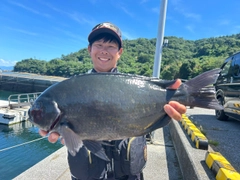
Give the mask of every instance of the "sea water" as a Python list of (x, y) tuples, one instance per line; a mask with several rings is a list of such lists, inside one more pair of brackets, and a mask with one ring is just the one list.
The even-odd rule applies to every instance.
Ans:
[[(17, 176), (21, 173), (40, 161), (57, 150), (62, 147), (61, 143), (59, 142), (52, 144), (48, 142), (47, 138), (42, 138), (38, 133), (38, 128), (28, 121), (12, 125), (4, 125), (0, 124), (0, 179), (8, 180), (12, 179)], [(7, 100), (9, 95), (13, 94), (17, 94), (17, 92), (13, 92), (5, 91), (0, 90), (0, 100)]]

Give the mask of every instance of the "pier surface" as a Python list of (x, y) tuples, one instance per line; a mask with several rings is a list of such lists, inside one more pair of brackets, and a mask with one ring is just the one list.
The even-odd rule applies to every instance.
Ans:
[[(148, 157), (147, 164), (144, 170), (144, 179), (149, 180), (183, 180), (181, 179), (190, 180), (194, 179), (197, 180), (213, 180), (215, 179), (214, 175), (203, 161), (204, 161), (207, 150), (204, 150), (193, 148), (183, 131), (178, 122), (172, 121), (169, 125), (161, 129), (156, 130), (155, 135), (155, 139), (154, 144), (148, 144)], [(66, 147), (63, 147), (23, 173), (13, 179), (16, 180), (49, 179), (54, 180), (71, 180), (71, 177), (67, 162), (67, 153)], [(177, 156), (182, 156), (180, 158)]]

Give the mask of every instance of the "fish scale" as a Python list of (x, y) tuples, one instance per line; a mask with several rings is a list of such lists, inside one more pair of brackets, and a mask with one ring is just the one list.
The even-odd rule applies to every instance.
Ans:
[(70, 153), (74, 156), (83, 145), (96, 155), (104, 160), (108, 160), (101, 145), (101, 140), (115, 140), (144, 135), (158, 128), (165, 126), (171, 121), (170, 117), (166, 114), (163, 108), (170, 100), (175, 100), (187, 106), (194, 106), (215, 109), (222, 109), (215, 97), (215, 90), (210, 85), (214, 83), (220, 71), (218, 68), (204, 73), (184, 83), (176, 90), (168, 89), (170, 85), (174, 84), (175, 80), (162, 80), (155, 78), (119, 73), (95, 73), (79, 75), (55, 84), (44, 91), (33, 104), (29, 111), (30, 121), (45, 131), (56, 131), (65, 139), (65, 143)]

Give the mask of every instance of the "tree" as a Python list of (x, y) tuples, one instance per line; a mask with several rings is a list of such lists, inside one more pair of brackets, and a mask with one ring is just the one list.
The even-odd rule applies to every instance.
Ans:
[(194, 67), (195, 67), (195, 62), (190, 60), (189, 60), (185, 62), (184, 62), (180, 68), (179, 73), (179, 78), (184, 79), (188, 79), (192, 78), (191, 73), (192, 72)]
[[(219, 68), (223, 62), (223, 60), (234, 53), (240, 51), (240, 34), (236, 34), (236, 35), (207, 38), (194, 41), (176, 37), (173, 36), (165, 37), (169, 41), (168, 46), (163, 48), (161, 67), (161, 78), (166, 79), (182, 78), (186, 79), (191, 78), (207, 70)], [(86, 47), (76, 52), (73, 52), (67, 55), (63, 55), (59, 58), (53, 59), (47, 62), (42, 60), (32, 59), (25, 59), (17, 63), (14, 68), (14, 71), (38, 73), (42, 74), (60, 76), (68, 77), (73, 75), (87, 72), (88, 70), (92, 68), (92, 62)], [(118, 67), (121, 72), (126, 73), (138, 74), (148, 76), (152, 76), (152, 72), (156, 46), (156, 38), (151, 39), (141, 38), (133, 40), (123, 40), (123, 46), (124, 50), (120, 60), (118, 62)]]
[(45, 74), (46, 72), (46, 61), (34, 59), (30, 58), (31, 59), (25, 59), (19, 62), (18, 61), (14, 67), (14, 71), (21, 72), (26, 72), (40, 74)]

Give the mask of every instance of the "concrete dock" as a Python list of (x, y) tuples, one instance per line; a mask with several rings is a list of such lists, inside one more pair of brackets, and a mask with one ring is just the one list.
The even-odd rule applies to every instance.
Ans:
[(66, 78), (55, 76), (47, 76), (36, 74), (28, 73), (8, 72), (1, 72), (0, 75), (0, 89), (3, 90), (19, 92), (23, 93), (36, 92), (41, 92), (43, 91), (50, 86), (58, 82), (65, 80)]
[[(216, 179), (214, 175), (207, 166), (205, 162), (205, 157), (207, 150), (196, 149), (188, 138), (180, 125), (178, 121), (172, 121), (169, 125), (163, 128), (156, 131), (154, 144), (148, 144), (148, 159), (147, 164), (144, 170), (144, 178), (147, 180), (183, 180), (181, 179), (190, 180), (210, 180)], [(53, 180), (65, 180), (70, 179), (70, 173), (67, 162), (67, 156), (66, 149), (67, 148), (63, 147), (23, 173), (13, 179), (18, 180), (28, 180), (32, 179)]]

